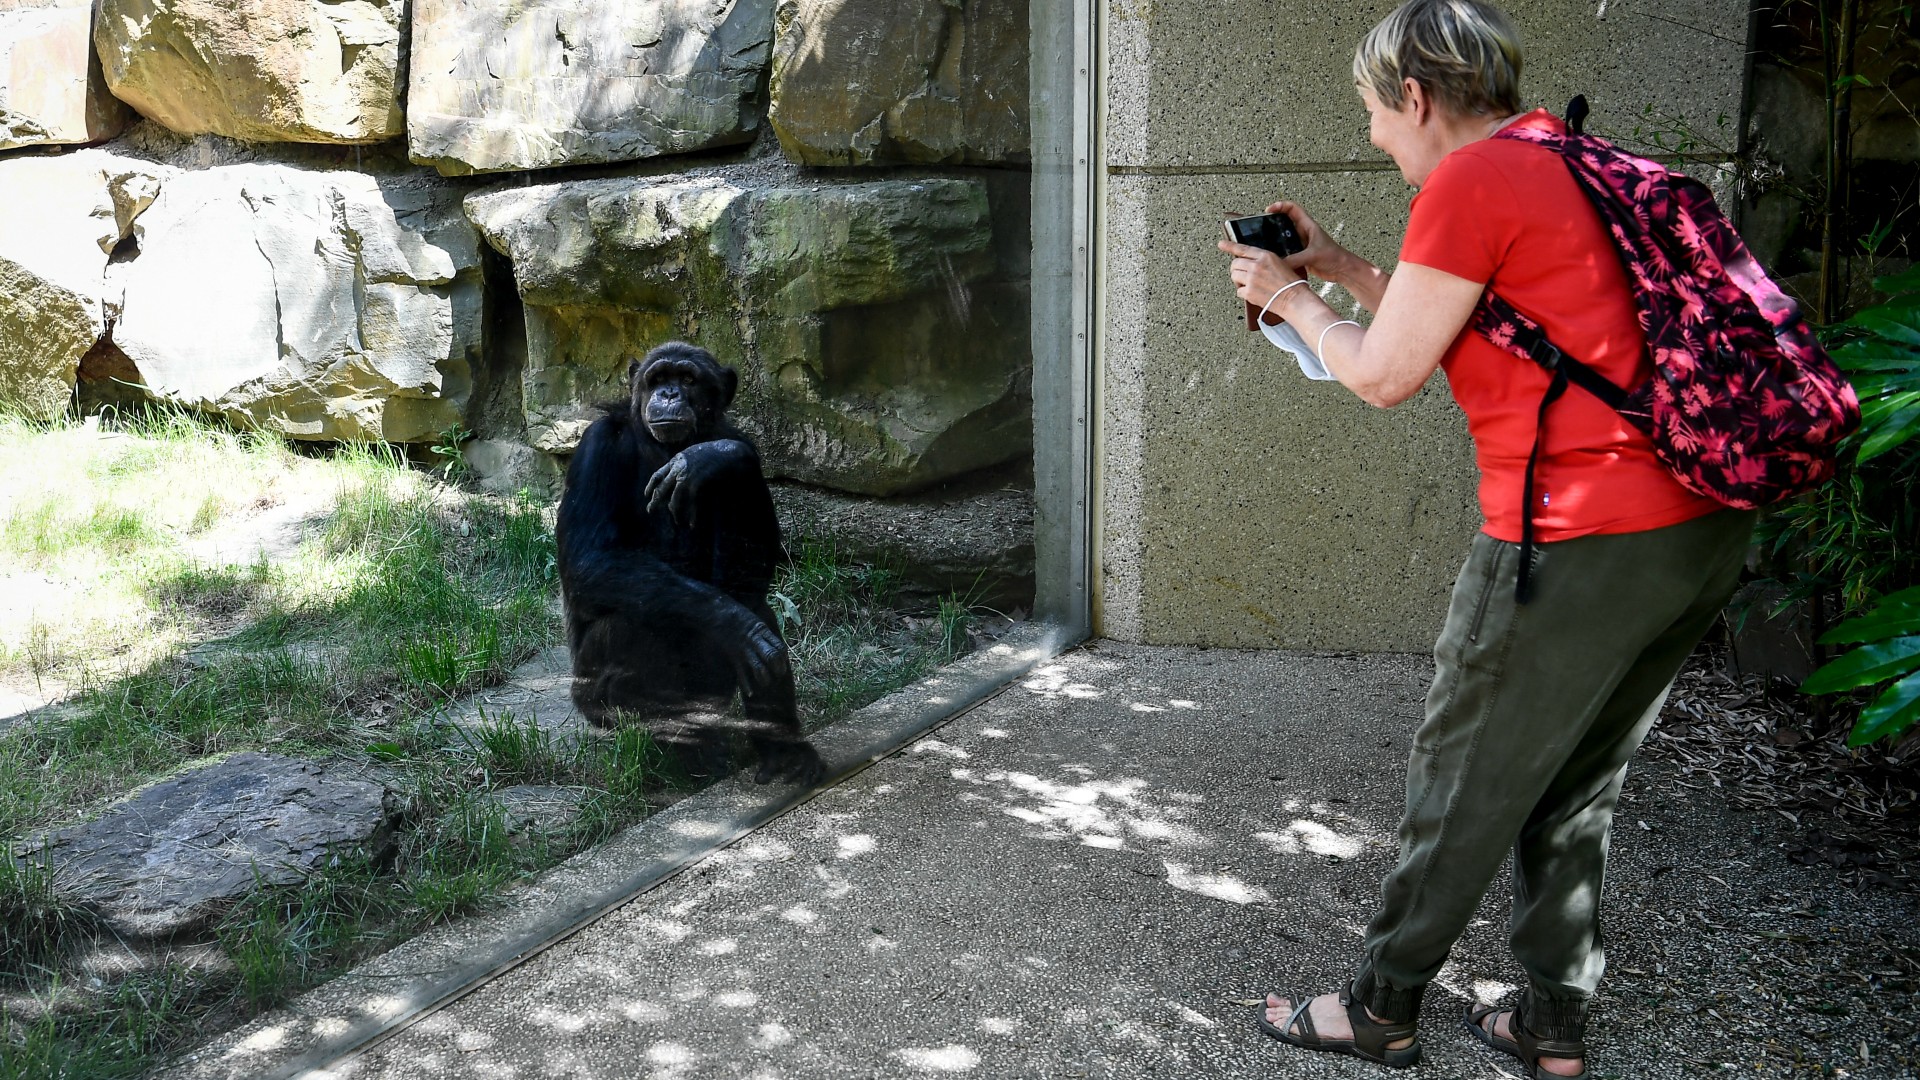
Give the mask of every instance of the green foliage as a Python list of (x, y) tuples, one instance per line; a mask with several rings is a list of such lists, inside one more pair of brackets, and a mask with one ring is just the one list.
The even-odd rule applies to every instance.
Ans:
[(1842, 624), (1820, 638), (1823, 644), (1857, 646), (1816, 671), (1801, 688), (1811, 694), (1880, 690), (1859, 716), (1848, 740), (1855, 745), (1899, 736), (1920, 721), (1920, 587), (1920, 478), (1920, 328), (1920, 268), (1875, 283), (1890, 300), (1857, 313), (1838, 327), (1832, 355), (1852, 380), (1862, 405), (1862, 426), (1843, 448), (1843, 473), (1829, 490), (1773, 514), (1767, 526), (1775, 551), (1799, 550), (1806, 564), (1796, 591), (1805, 595), (1824, 588), (1836, 591), (1847, 613), (1867, 612)]
[(0, 524), (0, 549), (41, 562), (82, 547), (123, 554), (150, 540), (156, 531), (145, 515), (136, 509), (107, 504), (84, 507), (77, 512), (66, 505), (66, 500), (55, 498), (17, 512)]
[(480, 907), (521, 871), (521, 853), (515, 849), (501, 808), (473, 792), (462, 792), (433, 820), (409, 837), (401, 886), (423, 924), (437, 924)]
[(504, 713), (476, 727), (461, 729), (460, 737), (472, 754), (488, 785), (494, 787), (516, 784), (549, 784), (558, 782), (565, 777), (567, 770), (552, 735), (531, 717), (519, 722), (511, 713)]
[(224, 953), (233, 966), (237, 992), (242, 1001), (256, 1009), (269, 1008), (336, 971), (368, 916), (379, 907), (378, 897), (367, 889), (375, 874), (365, 859), (345, 859), (308, 877), (298, 886), (270, 887), (263, 884), (225, 915), (216, 929)]
[(1848, 739), (1851, 745), (1862, 745), (1878, 739), (1900, 735), (1920, 721), (1920, 586), (1889, 595), (1865, 615), (1845, 622), (1822, 637), (1822, 643), (1858, 645), (1811, 675), (1801, 686), (1806, 693), (1825, 694), (1879, 687), (1884, 689), (1865, 707)]
[(1900, 447), (1920, 433), (1920, 265), (1904, 273), (1875, 281), (1876, 289), (1892, 296), (1886, 303), (1862, 310), (1841, 325), (1851, 338), (1833, 350), (1834, 359), (1847, 371), (1861, 402), (1862, 420), (1856, 460), (1862, 464)]
[(456, 421), (453, 425), (441, 432), (431, 449), (433, 453), (443, 459), (438, 469), (450, 480), (456, 480), (469, 474), (471, 469), (464, 456), (464, 444), (474, 438), (474, 433)]
[(891, 567), (855, 559), (829, 542), (804, 536), (792, 544), (791, 559), (777, 577), (769, 600), (794, 660), (796, 687), (802, 714), (816, 725), (837, 719), (917, 679), (966, 650), (975, 598), (953, 594), (941, 600), (931, 619), (904, 617), (895, 609), (901, 604), (901, 575)]

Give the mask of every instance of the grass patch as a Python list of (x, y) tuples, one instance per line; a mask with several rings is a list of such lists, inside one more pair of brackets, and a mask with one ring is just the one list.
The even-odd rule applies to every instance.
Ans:
[[(161, 412), (114, 425), (0, 425), (0, 682), (44, 682), (69, 691), (66, 702), (0, 732), (0, 843), (90, 816), (111, 800), (210, 756), (249, 749), (377, 764), (405, 802), (397, 841), (378, 861), (346, 860), (293, 887), (263, 887), (220, 919), (212, 935), (220, 963), (184, 965), (159, 948), (145, 967), (101, 977), (81, 961), (100, 936), (95, 923), (54, 895), (44, 866), (0, 855), (0, 1079), (137, 1076), (202, 1036), (275, 1004), (409, 935), (483, 906), (512, 885), (647, 815), (664, 789), (685, 785), (642, 729), (562, 742), (528, 719), (504, 714), (457, 729), (445, 720), (446, 707), (560, 638), (551, 508), (531, 500), (486, 497), (445, 485), (379, 447), (296, 454), (282, 443)], [(800, 540), (771, 597), (792, 650), (803, 716), (815, 728), (918, 678), (967, 647), (971, 607), (955, 596), (933, 611), (903, 612), (894, 571), (857, 563), (825, 544)], [(201, 546), (272, 510), (304, 505), (315, 507), (304, 543), (238, 564), (204, 557)], [(577, 814), (558, 826), (512, 809), (499, 793), (522, 784), (578, 793)]]
[(44, 862), (29, 855), (17, 857), (11, 844), (0, 844), (0, 985), (27, 981), (31, 976), (49, 970), (69, 943), (91, 930), (94, 922), (84, 913), (56, 898), (51, 888), (51, 875)]
[(825, 725), (914, 681), (969, 650), (974, 598), (949, 594), (931, 615), (904, 610), (899, 596), (900, 576), (893, 568), (851, 560), (830, 543), (805, 536), (792, 544), (792, 558), (773, 584), (771, 602), (792, 655), (801, 714), (809, 728)]
[[(228, 995), (197, 972), (174, 966), (127, 975), (83, 1004), (54, 1009), (37, 1002), (30, 1015), (9, 1023), (7, 1037), (0, 1039), (0, 1080), (118, 1080), (142, 1076), (151, 1070), (158, 1059), (175, 1048), (190, 1044), (199, 1032), (196, 1024), (226, 1008)], [(0, 1007), (0, 1020), (7, 1016), (6, 1007)]]

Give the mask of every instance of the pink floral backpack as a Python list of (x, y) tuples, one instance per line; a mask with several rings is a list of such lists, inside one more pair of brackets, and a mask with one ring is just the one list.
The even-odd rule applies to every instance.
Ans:
[(1636, 387), (1623, 389), (1552, 344), (1538, 323), (1488, 291), (1473, 316), (1472, 326), (1497, 346), (1540, 366), (1554, 376), (1540, 407), (1536, 439), (1526, 472), (1520, 599), (1525, 602), (1532, 543), (1533, 478), (1544, 437), (1547, 409), (1571, 383), (1595, 395), (1650, 437), (1657, 457), (1686, 488), (1736, 508), (1756, 508), (1802, 493), (1831, 478), (1836, 468), (1836, 447), (1861, 421), (1856, 393), (1819, 344), (1799, 310), (1756, 263), (1703, 184), (1581, 131), (1588, 104), (1579, 96), (1568, 107), (1566, 134), (1527, 128), (1504, 130), (1494, 136), (1534, 143), (1558, 152), (1610, 231), (1630, 282), (1653, 361), (1651, 377)]

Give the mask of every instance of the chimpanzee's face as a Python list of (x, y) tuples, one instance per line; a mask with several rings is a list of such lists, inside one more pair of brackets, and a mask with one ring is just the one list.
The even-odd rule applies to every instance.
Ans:
[(654, 349), (645, 361), (636, 363), (631, 379), (632, 406), (635, 418), (641, 420), (655, 440), (666, 446), (680, 446), (709, 438), (732, 397), (736, 381), (735, 372), (720, 365), (710, 354), (693, 346), (677, 345)]

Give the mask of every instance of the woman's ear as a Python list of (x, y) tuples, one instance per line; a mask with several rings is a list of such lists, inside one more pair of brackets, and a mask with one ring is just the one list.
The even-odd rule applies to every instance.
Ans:
[(1405, 78), (1403, 82), (1403, 107), (1412, 111), (1411, 118), (1417, 126), (1430, 120), (1433, 114), (1432, 99), (1423, 86), (1412, 78)]

